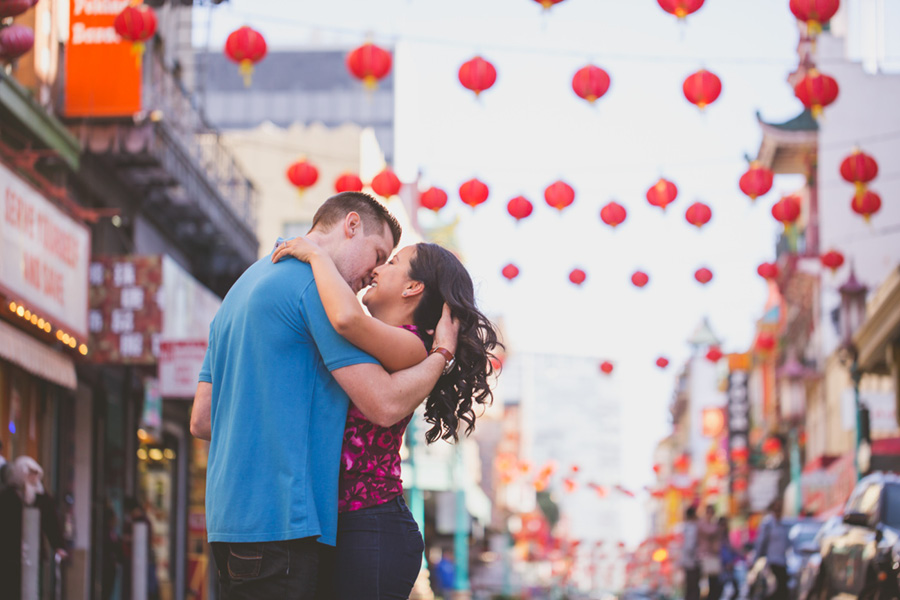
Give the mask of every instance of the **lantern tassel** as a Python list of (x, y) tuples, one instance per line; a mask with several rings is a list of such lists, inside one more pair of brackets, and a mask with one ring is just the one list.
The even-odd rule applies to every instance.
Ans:
[(245, 59), (240, 62), (239, 67), (239, 72), (243, 78), (245, 87), (250, 87), (252, 80), (252, 74), (254, 69), (252, 60)]
[(131, 52), (135, 59), (135, 65), (139, 71), (142, 65), (142, 57), (144, 53), (145, 49), (145, 44), (140, 41), (132, 43)]
[(856, 202), (861, 201), (864, 195), (867, 188), (866, 184), (861, 181), (856, 181), (855, 184), (856, 190), (855, 199)]
[(821, 116), (823, 112), (823, 106), (820, 104), (813, 104), (811, 108), (812, 115), (815, 120), (818, 120)]
[(363, 78), (363, 82), (366, 89), (371, 92), (375, 90), (377, 86), (377, 79), (372, 75), (367, 75)]

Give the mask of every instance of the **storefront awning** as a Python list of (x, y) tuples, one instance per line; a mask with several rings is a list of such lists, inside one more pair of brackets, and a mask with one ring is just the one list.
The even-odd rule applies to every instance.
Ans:
[(39, 377), (58, 385), (74, 390), (77, 386), (77, 379), (74, 363), (70, 358), (38, 341), (5, 322), (0, 321), (0, 357)]

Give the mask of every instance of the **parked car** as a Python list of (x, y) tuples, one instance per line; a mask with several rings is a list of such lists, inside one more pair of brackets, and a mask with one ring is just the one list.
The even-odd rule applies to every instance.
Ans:
[(801, 554), (806, 557), (800, 568), (795, 593), (796, 600), (813, 600), (811, 594), (817, 581), (821, 564), (821, 557), (820, 550), (823, 538), (828, 535), (843, 522), (841, 515), (828, 518), (819, 529), (812, 541), (808, 544), (799, 548)]
[(820, 544), (821, 562), (815, 582), (809, 594), (810, 598), (830, 598), (839, 594), (847, 594), (861, 598), (900, 598), (898, 579), (900, 563), (900, 476), (878, 472), (865, 477), (858, 482), (845, 506), (841, 522), (821, 537)]
[[(823, 524), (820, 520), (809, 518), (784, 517), (781, 521), (783, 525), (789, 528), (788, 538), (789, 546), (786, 552), (786, 565), (788, 576), (788, 589), (791, 597), (795, 598), (798, 587), (799, 574), (812, 549), (812, 541)], [(746, 585), (747, 595), (750, 600), (764, 600), (775, 590), (775, 581), (767, 567), (766, 556), (754, 557), (750, 570), (747, 574)]]

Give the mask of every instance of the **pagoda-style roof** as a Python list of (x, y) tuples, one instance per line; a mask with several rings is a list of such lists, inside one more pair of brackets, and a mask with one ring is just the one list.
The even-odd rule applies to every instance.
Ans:
[(696, 348), (712, 346), (717, 346), (721, 344), (720, 340), (716, 336), (713, 332), (707, 316), (702, 321), (697, 327), (687, 342), (692, 346)]
[(763, 139), (758, 154), (757, 160), (778, 174), (807, 174), (810, 162), (809, 158), (816, 154), (819, 127), (810, 110), (806, 109), (795, 117), (782, 123), (771, 123), (763, 120), (758, 111), (756, 115), (763, 133)]

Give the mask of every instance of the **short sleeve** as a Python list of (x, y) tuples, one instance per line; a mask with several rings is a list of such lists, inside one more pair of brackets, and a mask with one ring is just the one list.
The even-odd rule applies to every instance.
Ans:
[(336, 332), (328, 318), (315, 285), (311, 283), (304, 291), (301, 296), (301, 311), (307, 323), (310, 333), (327, 369), (333, 371), (343, 367), (364, 363), (379, 363), (372, 356), (356, 347)]
[(199, 374), (198, 379), (201, 382), (212, 383), (211, 359), (210, 357), (213, 344), (213, 325), (211, 322), (207, 348)]

